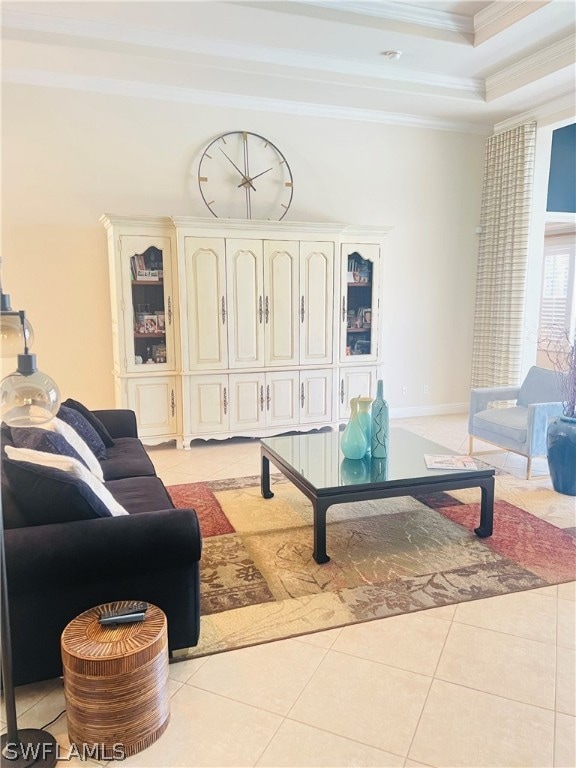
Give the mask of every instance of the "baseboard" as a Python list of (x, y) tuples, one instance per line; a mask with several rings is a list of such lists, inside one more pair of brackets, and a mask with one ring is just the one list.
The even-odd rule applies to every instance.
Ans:
[(405, 418), (423, 416), (450, 415), (451, 414), (468, 413), (469, 409), (469, 402), (461, 403), (443, 404), (427, 406), (416, 406), (400, 408), (390, 408), (390, 418)]

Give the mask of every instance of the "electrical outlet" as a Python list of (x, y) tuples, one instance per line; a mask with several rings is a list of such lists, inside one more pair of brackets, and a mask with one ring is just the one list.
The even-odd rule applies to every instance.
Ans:
[(429, 395), (429, 385), (425, 384), (424, 386), (423, 384), (423, 394), (427, 395), (428, 393)]
[(402, 394), (405, 395), (407, 394), (408, 390), (407, 386), (403, 386), (402, 389)]

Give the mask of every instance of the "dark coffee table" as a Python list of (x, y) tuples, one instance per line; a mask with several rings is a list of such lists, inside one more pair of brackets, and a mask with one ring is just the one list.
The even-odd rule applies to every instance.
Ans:
[(343, 457), (339, 445), (341, 432), (326, 432), (261, 439), (261, 493), (266, 500), (273, 497), (270, 487), (270, 461), (303, 493), (311, 500), (313, 507), (314, 544), (313, 555), (318, 564), (330, 561), (326, 551), (326, 511), (333, 504), (477, 487), (481, 489), (480, 525), (474, 531), (481, 538), (492, 535), (495, 470), (483, 467), (476, 470), (427, 470), (424, 454), (456, 454), (456, 452), (401, 428), (391, 428), (390, 433), (389, 456), (387, 460), (368, 459), (352, 461)]

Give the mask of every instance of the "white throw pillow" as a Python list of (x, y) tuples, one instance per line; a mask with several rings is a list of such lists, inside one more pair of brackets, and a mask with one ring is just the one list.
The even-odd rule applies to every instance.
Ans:
[[(60, 419), (56, 417), (51, 420), (42, 424), (34, 425), (34, 428), (43, 429), (55, 432), (63, 436), (66, 440), (76, 451), (83, 460), (91, 472), (100, 482), (104, 481), (102, 468), (98, 460), (84, 439), (69, 425)], [(12, 427), (12, 429), (17, 429), (21, 427)]]
[(6, 445), (5, 450), (7, 455), (11, 460), (27, 462), (38, 465), (54, 468), (70, 474), (85, 483), (107, 508), (112, 516), (117, 516), (130, 514), (116, 500), (102, 482), (97, 479), (81, 462), (74, 458), (25, 448), (16, 448)]

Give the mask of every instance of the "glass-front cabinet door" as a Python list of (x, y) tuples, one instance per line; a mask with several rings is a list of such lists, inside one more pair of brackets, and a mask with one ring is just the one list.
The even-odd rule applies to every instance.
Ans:
[(350, 244), (346, 243), (341, 245), (341, 280), (340, 315), (341, 326), (340, 361), (344, 364), (348, 363), (356, 365), (376, 361), (378, 354), (378, 337), (379, 333), (378, 312), (378, 295), (380, 256), (380, 247), (376, 244)]
[(123, 286), (123, 311), (125, 330), (125, 371), (147, 374), (175, 369), (175, 336), (174, 332), (175, 314), (172, 286), (172, 245), (170, 237), (152, 236), (122, 236), (120, 240)]

